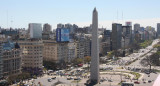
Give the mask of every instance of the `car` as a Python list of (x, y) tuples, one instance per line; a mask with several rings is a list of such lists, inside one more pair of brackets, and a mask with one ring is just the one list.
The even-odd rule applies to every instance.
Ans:
[(52, 79), (50, 78), (49, 77), (48, 82), (52, 82)]
[(74, 78), (72, 77), (68, 77), (67, 80), (72, 80)]
[(151, 83), (153, 81), (149, 80), (148, 79), (148, 83)]
[(146, 83), (146, 81), (142, 82), (145, 83)]
[(112, 82), (111, 78), (110, 80), (109, 78), (108, 82)]
[(57, 78), (55, 77), (52, 78), (53, 80)]
[(140, 84), (141, 83), (137, 81), (133, 82), (136, 84)]

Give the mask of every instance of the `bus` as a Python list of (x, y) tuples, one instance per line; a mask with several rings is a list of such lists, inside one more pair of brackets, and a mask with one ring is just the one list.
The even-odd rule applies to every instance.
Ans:
[(121, 86), (134, 86), (134, 83), (130, 82), (122, 82)]

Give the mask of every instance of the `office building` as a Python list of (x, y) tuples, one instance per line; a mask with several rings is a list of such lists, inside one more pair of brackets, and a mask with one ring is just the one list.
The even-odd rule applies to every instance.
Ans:
[(117, 50), (121, 48), (122, 32), (122, 24), (113, 23), (112, 26), (112, 33), (111, 37), (112, 41), (111, 39), (112, 44), (112, 48), (113, 50)]
[(50, 24), (47, 23), (43, 25), (43, 33), (50, 33), (52, 28)]
[(30, 23), (29, 26), (29, 30), (30, 38), (33, 39), (41, 39), (42, 37), (42, 25), (39, 23)]
[(160, 37), (160, 23), (157, 23), (157, 36)]
[(3, 53), (2, 46), (2, 41), (0, 41), (0, 80), (3, 76), (3, 63), (2, 54), (3, 54), (2, 51)]
[(141, 30), (140, 29), (140, 24), (134, 24), (134, 32), (136, 35), (137, 31)]

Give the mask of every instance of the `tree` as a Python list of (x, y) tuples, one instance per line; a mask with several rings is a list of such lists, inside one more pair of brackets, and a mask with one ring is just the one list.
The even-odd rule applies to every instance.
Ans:
[(150, 56), (145, 57), (147, 58), (142, 59), (140, 63), (144, 66), (149, 66), (150, 71), (151, 73), (151, 66), (160, 66), (160, 52), (158, 52), (153, 54)]
[(91, 56), (85, 56), (84, 61), (85, 63), (89, 63), (91, 60)]
[(76, 58), (71, 62), (75, 65), (77, 65), (83, 63), (83, 59), (81, 58)]

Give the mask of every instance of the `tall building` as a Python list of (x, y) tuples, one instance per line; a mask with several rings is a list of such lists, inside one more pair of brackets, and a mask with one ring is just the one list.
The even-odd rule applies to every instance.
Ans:
[(2, 53), (3, 49), (2, 51), (2, 42), (0, 40), (0, 80), (3, 76), (3, 64)]
[(160, 23), (157, 23), (157, 36), (160, 37)]
[(132, 37), (132, 26), (122, 26), (122, 35), (124, 42), (125, 40), (125, 46), (123, 41), (122, 40), (123, 43), (121, 43), (123, 48), (124, 46), (126, 47), (132, 43), (133, 42)]
[(112, 33), (111, 37), (112, 41), (111, 39), (112, 43), (112, 48), (113, 50), (117, 50), (117, 49), (121, 48), (122, 32), (122, 24), (113, 23), (112, 26)]
[(93, 16), (92, 20), (93, 18), (92, 23), (92, 43), (91, 47), (92, 45), (91, 50), (91, 70), (90, 79), (92, 83), (99, 83), (99, 47), (98, 32), (98, 13), (96, 9), (97, 8), (94, 8), (93, 12)]
[(41, 39), (42, 37), (42, 25), (38, 23), (30, 23), (29, 26), (29, 30), (30, 38), (35, 38), (38, 39), (36, 38)]
[(51, 28), (52, 28), (50, 24), (47, 23), (43, 25), (43, 33), (50, 33), (51, 32)]
[(10, 41), (6, 41), (8, 42), (3, 43), (3, 52), (2, 56), (3, 60), (3, 76), (6, 77), (10, 75), (12, 75), (21, 73), (21, 52), (20, 47), (18, 43), (14, 43)]
[(134, 24), (134, 32), (135, 34), (138, 30), (139, 32), (140, 26), (140, 24)]
[(28, 71), (34, 74), (38, 74), (42, 73), (43, 59), (42, 55), (43, 51), (42, 53), (43, 47), (43, 42), (39, 40), (32, 40), (34, 39), (31, 40), (19, 41), (20, 46), (22, 50), (22, 67), (24, 71)]
[(86, 37), (87, 38), (83, 37), (80, 37), (77, 42), (77, 57), (80, 58), (84, 58), (86, 56), (91, 56), (91, 40), (90, 39)]

